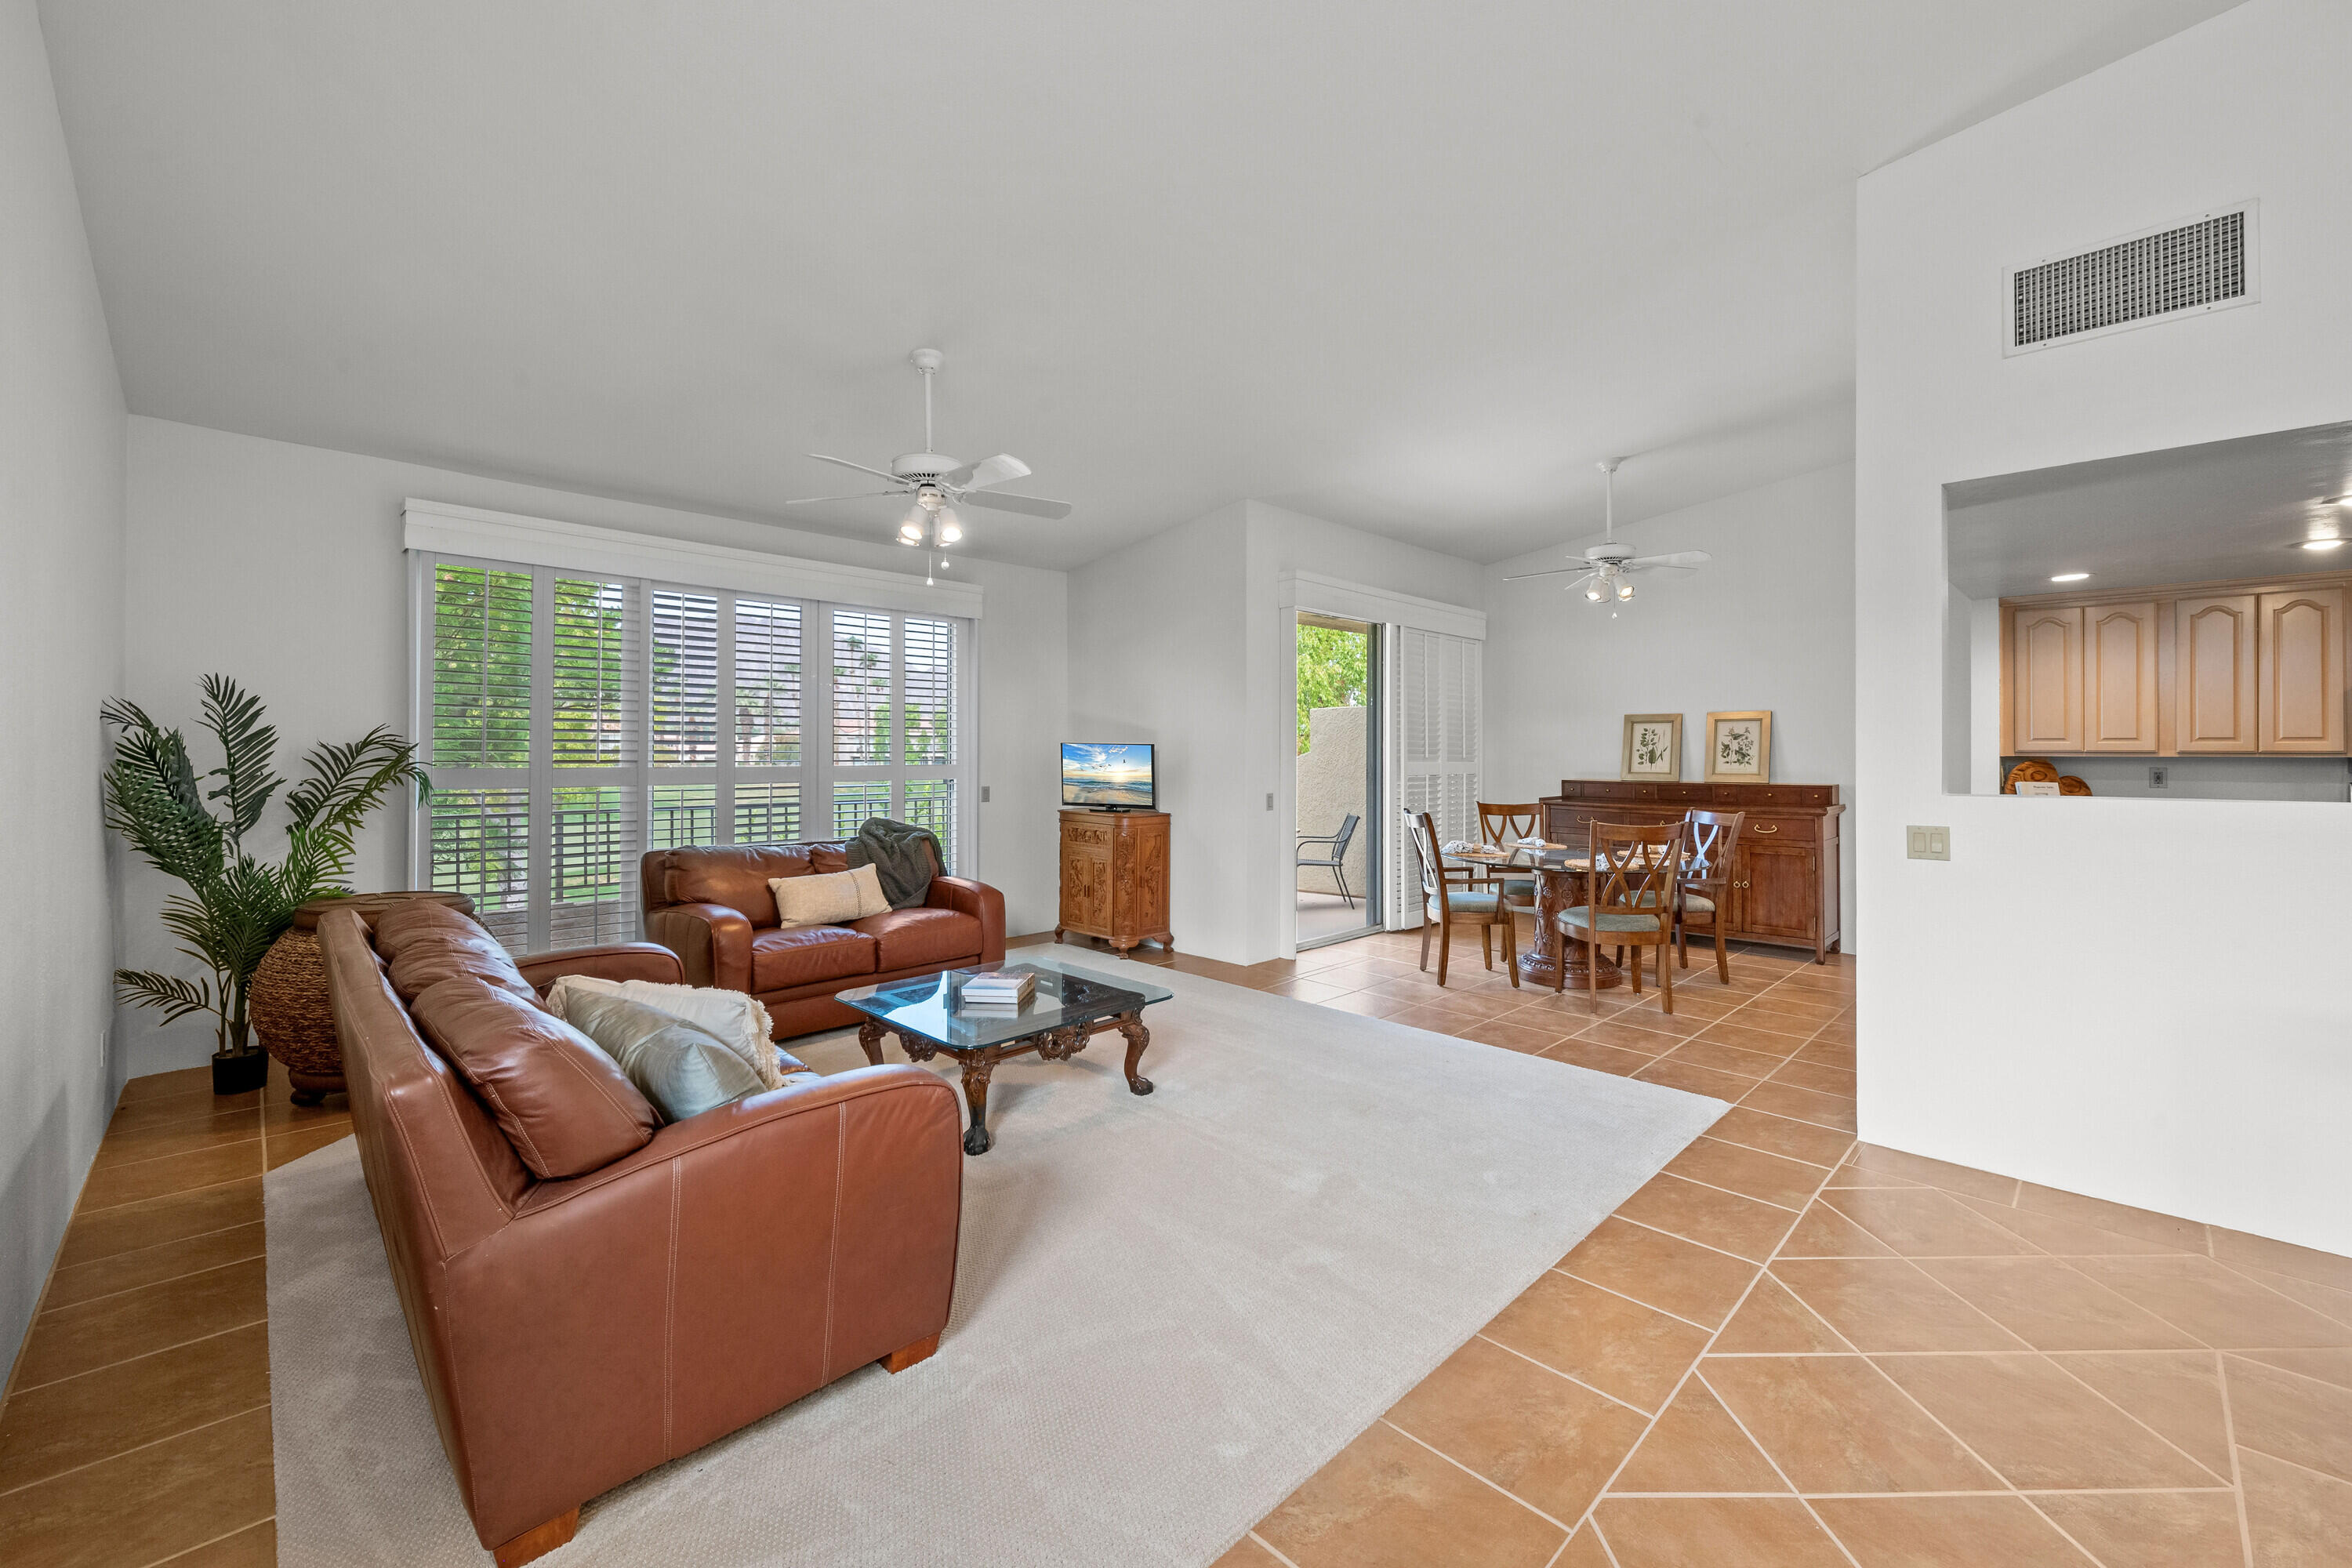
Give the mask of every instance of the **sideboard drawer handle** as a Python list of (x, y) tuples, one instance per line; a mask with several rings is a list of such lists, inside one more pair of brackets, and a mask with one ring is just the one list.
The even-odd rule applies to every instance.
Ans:
[(1780, 831), (1780, 827), (1776, 825), (1758, 825), (1753, 830), (1759, 834), (1772, 834)]

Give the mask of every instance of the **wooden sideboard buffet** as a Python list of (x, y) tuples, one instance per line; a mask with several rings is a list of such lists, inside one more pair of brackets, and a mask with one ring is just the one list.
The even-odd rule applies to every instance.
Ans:
[(1811, 948), (1818, 963), (1838, 948), (1841, 938), (1841, 805), (1836, 785), (1654, 783), (1563, 779), (1559, 795), (1541, 800), (1543, 837), (1580, 850), (1589, 841), (1591, 823), (1657, 824), (1678, 820), (1692, 807), (1744, 812), (1746, 819), (1731, 871), (1725, 934), (1734, 940)]
[(1169, 929), (1169, 872), (1171, 818), (1167, 813), (1153, 811), (1110, 812), (1066, 808), (1060, 812), (1059, 913), (1055, 941), (1068, 932), (1104, 939), (1121, 955), (1146, 940), (1155, 940), (1172, 950), (1172, 935)]

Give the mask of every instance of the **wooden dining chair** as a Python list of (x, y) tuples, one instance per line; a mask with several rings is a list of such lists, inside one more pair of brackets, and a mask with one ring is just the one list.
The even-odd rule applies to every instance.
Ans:
[[(1504, 848), (1515, 847), (1519, 838), (1537, 836), (1540, 807), (1537, 803), (1502, 804), (1477, 802), (1481, 842), (1490, 846)], [(1487, 873), (1487, 879), (1500, 894), (1503, 906), (1514, 915), (1524, 914), (1533, 917), (1537, 910), (1537, 881), (1531, 877), (1515, 877), (1506, 871)]]
[[(1588, 943), (1588, 976), (1592, 1009), (1598, 1013), (1600, 950), (1604, 943), (1631, 952), (1629, 969), (1635, 994), (1642, 990), (1643, 948), (1655, 947), (1664, 1012), (1673, 1015), (1672, 966), (1665, 953), (1673, 940), (1675, 900), (1684, 866), (1689, 825), (1680, 821), (1663, 825), (1607, 825), (1595, 822), (1590, 826), (1589, 903), (1562, 910), (1556, 920), (1561, 939)], [(1555, 991), (1564, 989), (1565, 963), (1556, 970)]]
[(1473, 868), (1461, 867), (1459, 879), (1450, 874), (1439, 853), (1436, 831), (1430, 813), (1406, 810), (1405, 815), (1418, 865), (1424, 904), (1420, 968), (1427, 971), (1433, 930), (1438, 941), (1437, 984), (1444, 986), (1453, 930), (1455, 926), (1475, 926), (1480, 930), (1486, 969), (1494, 969), (1494, 931), (1500, 927), (1505, 964), (1513, 987), (1520, 984), (1516, 956), (1514, 917), (1502, 907), (1498, 892), (1478, 889), (1470, 885)]
[(1694, 808), (1685, 815), (1692, 837), (1675, 905), (1675, 931), (1678, 964), (1687, 969), (1687, 938), (1690, 916), (1702, 914), (1714, 937), (1719, 981), (1730, 984), (1726, 940), (1727, 905), (1736, 853), (1746, 814)]

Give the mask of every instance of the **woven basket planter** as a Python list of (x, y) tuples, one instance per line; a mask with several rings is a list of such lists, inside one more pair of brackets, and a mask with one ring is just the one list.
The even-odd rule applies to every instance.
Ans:
[(464, 895), (424, 892), (394, 892), (317, 900), (299, 908), (293, 924), (268, 952), (253, 975), (247, 994), (247, 1018), (265, 1049), (287, 1068), (296, 1104), (315, 1104), (324, 1094), (344, 1090), (343, 1063), (326, 985), (324, 961), (316, 930), (320, 915), (331, 909), (353, 908), (369, 914), (404, 900), (425, 899), (446, 904), (471, 915), (473, 901)]

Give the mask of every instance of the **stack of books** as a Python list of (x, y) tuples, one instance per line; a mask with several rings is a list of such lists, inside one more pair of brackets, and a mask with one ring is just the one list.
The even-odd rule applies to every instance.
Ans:
[(1017, 1011), (1034, 994), (1034, 973), (998, 972), (973, 975), (965, 980), (961, 990), (961, 1002), (968, 1008), (984, 1008)]

